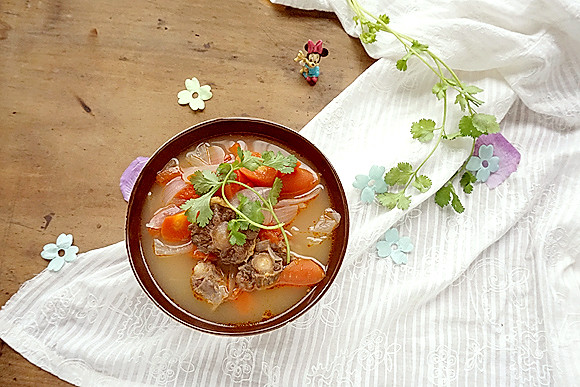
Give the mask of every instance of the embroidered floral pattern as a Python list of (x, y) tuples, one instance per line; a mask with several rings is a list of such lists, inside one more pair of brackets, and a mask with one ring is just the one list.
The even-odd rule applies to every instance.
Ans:
[(78, 247), (72, 245), (73, 241), (73, 236), (70, 234), (66, 234), (62, 233), (57, 238), (56, 243), (50, 243), (45, 245), (40, 255), (45, 259), (50, 261), (50, 262), (47, 268), (52, 271), (59, 271), (64, 266), (65, 262), (72, 262), (77, 259)]
[(126, 298), (119, 311), (111, 307), (111, 308), (118, 313), (128, 316), (128, 318), (124, 319), (120, 327), (117, 331), (117, 342), (128, 341), (138, 341), (144, 337), (148, 337), (154, 332), (159, 334), (175, 326), (176, 322), (154, 305), (144, 293), (134, 298)]
[(397, 264), (407, 264), (407, 254), (414, 248), (409, 237), (399, 237), (398, 229), (392, 228), (387, 231), (384, 235), (384, 240), (377, 242), (376, 246), (379, 257), (383, 258), (390, 257)]
[(254, 361), (254, 355), (250, 347), (249, 339), (243, 338), (229, 343), (226, 348), (226, 353), (227, 355), (223, 362), (222, 367), (225, 374), (229, 375), (234, 383), (239, 383), (250, 380), (250, 377), (252, 373)]
[(353, 187), (362, 190), (361, 195), (361, 201), (369, 203), (373, 202), (376, 193), (385, 193), (388, 187), (383, 178), (385, 171), (385, 167), (373, 165), (370, 170), (368, 175), (357, 175), (355, 178), (355, 182), (353, 182)]
[(155, 353), (149, 362), (152, 377), (155, 379), (155, 384), (159, 386), (163, 386), (174, 382), (179, 371), (180, 359), (176, 353), (165, 348), (160, 351)]
[(456, 379), (458, 366), (458, 356), (456, 351), (443, 345), (439, 345), (434, 351), (430, 352), (427, 359), (428, 361), (428, 375), (429, 381), (436, 385), (448, 385)]
[[(389, 344), (386, 334), (379, 330), (373, 330), (363, 337), (358, 347), (351, 351), (346, 351), (339, 353), (331, 363), (313, 365), (304, 375), (303, 385), (310, 386), (356, 386), (361, 384), (354, 381), (359, 380), (363, 371), (369, 372), (376, 369), (380, 369), (389, 372), (393, 370), (394, 357), (402, 348), (400, 344), (396, 343)], [(345, 365), (349, 365), (355, 362), (357, 366), (345, 368)]]
[(291, 326), (296, 329), (305, 329), (309, 328), (316, 323), (320, 324), (320, 323), (333, 328), (340, 325), (341, 319), (337, 310), (337, 302), (339, 297), (337, 287), (332, 286), (324, 297), (314, 306), (302, 316), (289, 324)]
[(185, 81), (185, 85), (186, 89), (181, 91), (177, 94), (178, 99), (178, 103), (182, 105), (189, 105), (192, 110), (202, 110), (206, 107), (204, 101), (208, 100), (212, 97), (211, 88), (209, 85), (203, 85), (202, 87), (196, 77)]

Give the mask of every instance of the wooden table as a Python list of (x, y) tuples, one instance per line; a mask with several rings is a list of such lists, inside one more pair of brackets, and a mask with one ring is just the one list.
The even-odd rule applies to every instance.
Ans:
[[(227, 116), (250, 116), (271, 120), (299, 130), (372, 63), (357, 40), (349, 37), (333, 14), (301, 11), (272, 4), (266, 0), (250, 1), (176, 0), (172, 1), (4, 0), (0, 4), (0, 220), (0, 305), (4, 304), (24, 282), (39, 273), (48, 263), (38, 255), (45, 244), (54, 242), (60, 233), (71, 233), (81, 252), (109, 245), (123, 239), (126, 204), (119, 191), (119, 176), (135, 157), (149, 155), (171, 136), (192, 125), (211, 118)], [(33, 365), (0, 340), (0, 385), (68, 385)], [(331, 54), (321, 61), (321, 77), (314, 87), (308, 85), (298, 72), (300, 66), (292, 60), (308, 39), (323, 39)], [(205, 110), (196, 112), (177, 104), (176, 94), (184, 88), (184, 80), (193, 77), (212, 87), (213, 98), (207, 102)]]

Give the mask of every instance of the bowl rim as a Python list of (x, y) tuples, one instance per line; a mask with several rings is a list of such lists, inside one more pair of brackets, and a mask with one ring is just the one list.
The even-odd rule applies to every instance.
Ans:
[[(171, 137), (152, 154), (137, 178), (129, 199), (125, 224), (125, 243), (129, 261), (134, 275), (142, 289), (157, 307), (174, 319), (185, 325), (200, 331), (224, 336), (244, 336), (268, 332), (281, 327), (303, 315), (321, 299), (335, 280), (344, 259), (348, 243), (349, 229), (349, 216), (348, 205), (343, 186), (335, 169), (323, 153), (312, 143), (298, 132), (275, 122), (253, 117), (223, 117), (208, 120), (195, 124)], [(320, 173), (324, 175), (327, 185), (331, 184), (333, 191), (331, 197), (334, 206), (341, 208), (341, 221), (332, 238), (342, 238), (342, 243), (333, 243), (331, 250), (333, 256), (328, 262), (332, 270), (327, 269), (327, 274), (323, 280), (309, 291), (308, 294), (287, 310), (268, 319), (253, 323), (232, 325), (213, 322), (195, 315), (180, 306), (168, 296), (156, 282), (147, 264), (143, 251), (141, 240), (141, 214), (145, 197), (154, 182), (146, 179), (146, 174), (155, 174), (173, 157), (191, 147), (193, 143), (229, 135), (244, 133), (269, 139), (300, 155), (313, 151), (305, 160), (313, 164)], [(212, 127), (227, 124), (234, 127), (252, 125), (251, 129), (208, 132)], [(293, 140), (307, 146), (308, 152), (293, 149), (295, 145), (275, 137), (274, 134)], [(185, 139), (198, 135), (198, 139), (184, 145), (180, 143)], [(316, 164), (322, 161), (322, 165)]]

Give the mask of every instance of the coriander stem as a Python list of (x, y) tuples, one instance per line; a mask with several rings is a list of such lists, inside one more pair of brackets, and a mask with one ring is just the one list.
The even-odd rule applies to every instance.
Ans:
[[(225, 183), (230, 174), (228, 174), (225, 179), (222, 183), (221, 188), (222, 196), (227, 205), (235, 212), (246, 221), (252, 225), (259, 228), (270, 230), (277, 229), (281, 226), (278, 225), (272, 226), (266, 226), (258, 223), (254, 221), (248, 217), (242, 212), (234, 206), (227, 198), (225, 194)], [(246, 187), (250, 189), (264, 202), (265, 202), (264, 198), (256, 191), (250, 187), (240, 182), (234, 181), (229, 182), (231, 183), (235, 183)], [(281, 224), (282, 227), (285, 224)]]
[(254, 221), (249, 218), (239, 210), (232, 205), (227, 198), (225, 194), (225, 186), (227, 181), (229, 177), (233, 171), (233, 169), (229, 171), (221, 185), (221, 190), (223, 198), (226, 203), (232, 209), (240, 216), (245, 220), (256, 227), (267, 230), (272, 230), (279, 229), (282, 233), (285, 242), (286, 248), (286, 258), (287, 264), (290, 263), (291, 258), (290, 251), (290, 246), (288, 238), (283, 228), (284, 224), (280, 222), (270, 202), (266, 199), (254, 189), (246, 184), (238, 181), (230, 181), (230, 183), (234, 183), (249, 189), (258, 196), (258, 197), (266, 206), (269, 212), (271, 213), (276, 225), (272, 226), (268, 226), (260, 224)]
[(404, 34), (399, 33), (391, 28), (383, 21), (363, 8), (358, 2), (357, 0), (347, 0), (351, 8), (357, 15), (359, 19), (368, 21), (367, 15), (376, 21), (375, 22), (381, 26), (383, 30), (391, 34), (410, 52), (416, 56), (436, 75), (442, 80), (446, 79), (441, 68), (441, 65), (447, 70), (457, 85), (447, 83), (459, 93), (463, 95), (467, 95), (466, 102), (471, 115), (474, 114), (473, 110), (470, 105), (471, 99), (473, 98), (470, 94), (466, 92), (464, 87), (459, 78), (452, 68), (431, 51), (427, 48), (425, 51), (438, 68), (436, 69), (418, 52), (408, 42), (413, 42), (416, 40)]

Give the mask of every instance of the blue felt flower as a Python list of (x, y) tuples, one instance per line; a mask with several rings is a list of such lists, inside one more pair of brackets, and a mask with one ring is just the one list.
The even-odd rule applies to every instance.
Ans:
[(490, 144), (491, 145), (481, 145), (478, 152), (479, 156), (472, 156), (466, 166), (467, 171), (476, 172), (476, 179), (481, 182), (486, 182), (488, 179), (491, 173), (497, 172), (499, 168), (499, 157), (493, 155), (494, 151), (494, 147)]
[(383, 258), (390, 257), (397, 264), (407, 264), (407, 253), (412, 252), (413, 246), (409, 237), (400, 237), (397, 229), (391, 227), (384, 235), (384, 239), (377, 242), (376, 246), (379, 257)]
[(387, 192), (388, 187), (383, 178), (385, 171), (385, 167), (373, 165), (370, 169), (368, 176), (366, 175), (357, 175), (355, 178), (355, 182), (353, 182), (353, 187), (362, 190), (361, 195), (361, 201), (369, 203), (373, 202), (376, 193), (383, 193)]
[(52, 271), (58, 271), (63, 267), (65, 262), (71, 262), (76, 260), (79, 249), (77, 246), (73, 246), (73, 236), (70, 234), (63, 234), (59, 235), (55, 243), (50, 243), (45, 245), (40, 255), (45, 259), (50, 261), (48, 269)]

